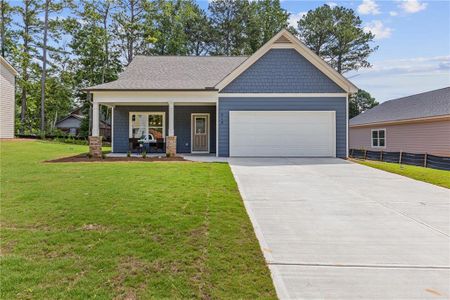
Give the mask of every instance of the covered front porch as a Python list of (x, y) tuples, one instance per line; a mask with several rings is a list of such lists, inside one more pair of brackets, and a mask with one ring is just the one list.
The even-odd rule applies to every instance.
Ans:
[[(216, 154), (217, 144), (217, 95), (205, 92), (195, 96), (190, 93), (184, 93), (184, 96), (178, 92), (167, 93), (131, 92), (124, 94), (125, 99), (117, 99), (121, 93), (96, 92), (93, 96), (92, 133), (90, 140), (90, 147), (95, 149), (99, 143), (99, 112), (102, 105), (110, 107), (112, 112), (111, 139), (112, 153), (122, 153), (139, 154), (144, 152), (150, 154), (165, 154), (172, 155), (188, 153), (199, 154)], [(167, 96), (172, 99), (167, 101)]]

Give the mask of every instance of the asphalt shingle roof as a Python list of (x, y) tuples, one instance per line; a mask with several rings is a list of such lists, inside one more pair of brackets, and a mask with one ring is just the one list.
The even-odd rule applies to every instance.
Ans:
[(350, 120), (350, 126), (401, 120), (440, 116), (443, 115), (450, 115), (450, 87), (440, 89), (431, 91), (405, 97), (387, 101), (355, 117)]
[(123, 73), (119, 75), (118, 80), (88, 88), (88, 90), (128, 90), (132, 89), (159, 90), (199, 90), (211, 88), (213, 87), (249, 57), (241, 56), (228, 57), (224, 56), (136, 56)]

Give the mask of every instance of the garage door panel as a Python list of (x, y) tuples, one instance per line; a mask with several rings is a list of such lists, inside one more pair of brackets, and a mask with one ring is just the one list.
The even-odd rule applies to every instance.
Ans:
[(335, 156), (335, 112), (326, 111), (256, 111), (230, 111), (230, 156)]

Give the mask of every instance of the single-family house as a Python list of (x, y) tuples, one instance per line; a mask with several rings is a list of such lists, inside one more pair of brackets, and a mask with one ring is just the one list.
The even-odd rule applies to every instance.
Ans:
[(348, 95), (357, 91), (357, 88), (286, 30), (282, 30), (251, 56), (137, 56), (116, 81), (87, 88), (92, 98), (93, 108), (93, 127), (90, 139), (91, 153), (99, 156), (99, 105), (112, 106), (112, 152), (128, 152), (143, 144), (148, 146), (149, 151), (176, 153), (214, 153), (218, 156), (275, 156), (348, 157)]
[(16, 70), (0, 55), (0, 121), (0, 138), (14, 138), (15, 132), (15, 77), (19, 75)]
[(355, 117), (350, 120), (349, 136), (350, 148), (357, 149), (398, 152), (400, 151), (414, 153), (426, 153), (435, 155), (450, 156), (450, 87), (440, 89), (387, 101)]
[[(79, 135), (82, 121), (85, 117), (80, 106), (71, 112), (66, 116), (62, 118), (55, 123), (55, 127), (66, 134), (75, 136)], [(107, 117), (103, 115), (100, 116), (99, 126), (100, 134), (104, 139), (109, 140), (111, 133), (111, 127)]]

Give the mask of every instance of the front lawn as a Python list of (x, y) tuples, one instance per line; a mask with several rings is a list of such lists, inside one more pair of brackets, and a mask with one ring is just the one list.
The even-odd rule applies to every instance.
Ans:
[(382, 170), (401, 175), (440, 186), (450, 189), (450, 171), (440, 170), (415, 166), (393, 163), (389, 163), (376, 161), (362, 160), (355, 160), (354, 161), (361, 164)]
[(88, 147), (37, 141), (1, 141), (1, 295), (1, 299), (76, 299), (97, 298), (101, 299), (200, 298), (204, 299), (271, 298), (276, 297), (270, 276), (228, 164), (179, 162), (153, 163), (120, 162), (114, 163), (43, 163), (44, 160), (86, 152)]

